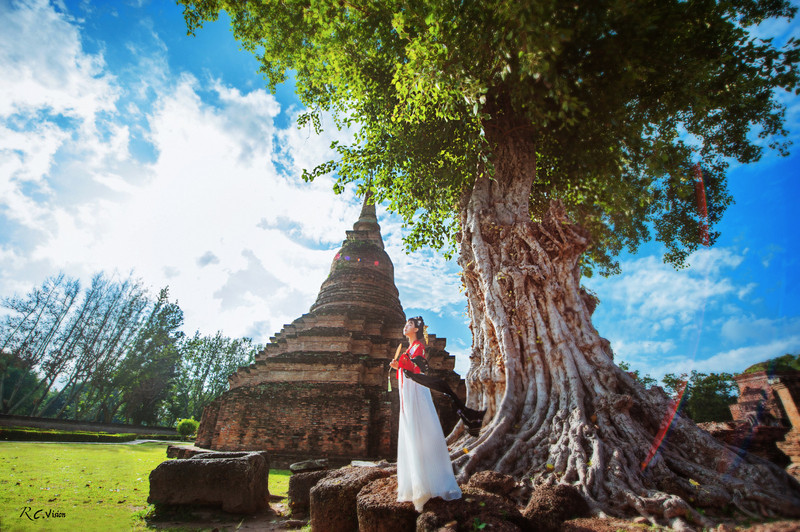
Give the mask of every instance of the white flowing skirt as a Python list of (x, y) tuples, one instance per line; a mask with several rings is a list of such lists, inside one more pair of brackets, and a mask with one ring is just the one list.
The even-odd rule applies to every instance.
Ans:
[(412, 501), (417, 512), (422, 512), (423, 505), (431, 498), (438, 496), (445, 500), (453, 500), (461, 497), (461, 491), (456, 481), (442, 429), (428, 389), (406, 378), (400, 370), (398, 379), (400, 386), (400, 407), (397, 462), (398, 502)]

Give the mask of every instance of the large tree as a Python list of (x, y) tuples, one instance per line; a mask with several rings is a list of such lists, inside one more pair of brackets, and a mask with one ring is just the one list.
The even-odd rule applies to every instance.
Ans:
[[(724, 184), (727, 160), (757, 161), (766, 145), (785, 153), (783, 112), (774, 91), (796, 89), (799, 49), (794, 40), (782, 49), (749, 33), (748, 27), (765, 19), (794, 16), (794, 8), (783, 0), (620, 0), (573, 2), (554, 0), (409, 0), (181, 0), (190, 33), (225, 10), (243, 47), (258, 55), (270, 89), (293, 76), (299, 97), (309, 110), (300, 123), (319, 125), (323, 111), (358, 130), (351, 145), (336, 145), (339, 157), (304, 174), (307, 179), (335, 170), (338, 190), (351, 181), (404, 217), (410, 229), (409, 247), (428, 245), (458, 250), (469, 306), (473, 344), (467, 380), (470, 406), (488, 409), (488, 423), (476, 439), (458, 426), (449, 437), (460, 478), (490, 468), (540, 482), (565, 482), (577, 485), (595, 508), (614, 513), (634, 512), (663, 519), (702, 518), (691, 507), (734, 506), (746, 512), (798, 513), (798, 489), (781, 470), (751, 456), (731, 470), (739, 456), (680, 416), (672, 418), (674, 406), (661, 390), (646, 390), (613, 363), (610, 347), (590, 323), (595, 300), (580, 287), (581, 274), (617, 272), (616, 254), (653, 237), (666, 246), (665, 260), (680, 266), (695, 248), (715, 241), (714, 226), (731, 200)], [(660, 439), (672, 419), (669, 438)]]
[(697, 423), (727, 421), (731, 420), (732, 416), (729, 406), (737, 401), (738, 393), (737, 385), (731, 373), (713, 373), (707, 374), (692, 370), (690, 376), (684, 373), (679, 375), (668, 373), (662, 379), (666, 389), (672, 394), (674, 400), (678, 402), (678, 409)]
[(172, 418), (201, 418), (205, 406), (228, 389), (228, 377), (240, 367), (247, 366), (253, 362), (255, 356), (264, 346), (253, 344), (250, 338), (233, 339), (225, 336), (219, 331), (213, 336), (201, 336), (199, 332), (183, 341), (181, 347), (181, 366), (174, 382), (168, 407)]
[(114, 385), (121, 391), (124, 403), (123, 414), (127, 421), (136, 424), (155, 424), (168, 414), (168, 407), (164, 403), (169, 396), (170, 389), (179, 369), (181, 356), (179, 346), (184, 333), (179, 330), (183, 323), (183, 313), (177, 302), (173, 303), (169, 301), (168, 287), (161, 289), (158, 297), (132, 345), (116, 370)]

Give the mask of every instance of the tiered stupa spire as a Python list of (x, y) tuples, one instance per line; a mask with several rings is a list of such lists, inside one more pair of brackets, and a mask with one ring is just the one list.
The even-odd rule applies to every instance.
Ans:
[[(405, 318), (394, 281), (393, 264), (385, 251), (374, 205), (368, 196), (364, 201), (359, 217), (334, 257), (329, 274), (309, 312), (283, 327), (256, 357), (255, 363), (241, 368), (229, 378), (229, 389), (205, 408), (198, 432), (197, 446), (218, 450), (266, 450), (271, 452), (274, 466), (312, 457), (326, 457), (336, 460), (393, 456), (396, 448), (397, 395), (386, 392), (389, 363), (401, 341)], [(455, 360), (445, 350), (445, 340), (430, 335), (428, 354), (431, 371), (451, 382), (451, 387), (464, 394), (463, 382), (453, 371)], [(447, 430), (455, 424), (455, 419), (445, 414), (442, 422)]]
[(310, 309), (310, 314), (319, 313), (344, 312), (350, 314), (368, 314), (374, 318), (379, 317), (386, 323), (399, 323), (401, 328), (405, 320), (394, 279), (394, 271), (392, 262), (385, 250), (376, 214), (375, 206), (368, 195), (364, 201), (359, 219), (354, 225), (352, 230), (347, 232), (341, 248), (334, 257), (328, 278), (323, 282), (317, 299)]

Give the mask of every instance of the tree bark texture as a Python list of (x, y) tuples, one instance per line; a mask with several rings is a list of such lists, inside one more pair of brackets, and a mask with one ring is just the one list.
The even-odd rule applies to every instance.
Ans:
[(710, 524), (697, 508), (734, 508), (753, 516), (800, 514), (800, 486), (779, 467), (760, 458), (721, 443), (675, 411), (675, 405), (660, 388), (645, 389), (614, 363), (609, 343), (594, 329), (590, 318), (596, 302), (580, 287), (580, 256), (590, 243), (587, 231), (569, 221), (563, 205), (555, 199), (541, 221), (532, 221), (527, 204), (535, 171), (535, 145), (525, 129), (498, 121), (485, 131), (493, 147), (494, 177), (479, 177), (463, 201), (459, 260), (468, 297), (473, 343), (470, 368), (467, 375), (468, 407), (488, 410), (480, 437), (469, 436), (461, 422), (447, 438), (460, 482), (482, 469), (499, 471), (535, 483), (567, 483), (578, 487), (596, 511), (619, 516), (640, 514), (656, 522)]

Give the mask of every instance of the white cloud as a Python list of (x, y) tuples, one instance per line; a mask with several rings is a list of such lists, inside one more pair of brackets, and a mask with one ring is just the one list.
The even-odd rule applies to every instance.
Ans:
[[(331, 141), (349, 142), (353, 131), (337, 130), (329, 116), (322, 116), (323, 134), (291, 125), (283, 130), (274, 124), (281, 111), (299, 114), (297, 110), (282, 110), (273, 96), (260, 89), (245, 93), (217, 79), (170, 73), (166, 48), (152, 29), (146, 30), (151, 41), (129, 45), (129, 64), (106, 65), (102, 56), (84, 54), (76, 22), (40, 3), (22, 6), (29, 11), (14, 14), (22, 27), (38, 18), (43, 33), (61, 36), (65, 49), (42, 48), (37, 54), (6, 60), (19, 71), (23, 61), (32, 62), (44, 80), (55, 80), (44, 88), (66, 87), (54, 99), (43, 89), (28, 99), (16, 88), (18, 105), (37, 112), (51, 99), (60, 111), (72, 113), (77, 123), (42, 122), (28, 131), (9, 131), (0, 142), (15, 154), (24, 146), (23, 155), (4, 163), (4, 177), (27, 171), (26, 181), (40, 182), (46, 197), (27, 195), (18, 176), (3, 180), (4, 196), (15, 202), (15, 227), (29, 231), (24, 254), (16, 244), (0, 241), (0, 280), (23, 279), (31, 263), (40, 265), (35, 272), (60, 270), (85, 279), (95, 271), (133, 271), (155, 290), (166, 285), (185, 311), (186, 329), (210, 332), (221, 328), (228, 335), (258, 334), (266, 336), (309, 309), (329, 268), (333, 253), (359, 215), (360, 203), (349, 186), (341, 197), (332, 195), (332, 178), (326, 175), (309, 184), (300, 182), (299, 173), (333, 157)], [(395, 263), (397, 281), (406, 307), (421, 306), (439, 312), (454, 304), (464, 307), (454, 266), (431, 251), (408, 256), (403, 252), (399, 222), (379, 207), (381, 222), (386, 224), (387, 249)], [(134, 131), (153, 147), (154, 160), (136, 160), (129, 148)], [(28, 287), (16, 280), (15, 288), (23, 292), (42, 280), (30, 274)], [(41, 59), (57, 52), (62, 54), (57, 66)], [(112, 112), (116, 101), (122, 102), (125, 112)], [(67, 153), (56, 161), (55, 153)]]
[(196, 264), (201, 267), (206, 266), (210, 264), (219, 264), (219, 259), (212, 251), (208, 251), (196, 259)]
[(102, 55), (84, 53), (81, 46), (79, 29), (74, 20), (62, 13), (57, 13), (46, 0), (29, 0), (22, 2), (3, 2), (0, 6), (0, 17), (3, 21), (3, 31), (0, 35), (0, 70), (3, 82), (0, 86), (0, 116), (6, 117), (18, 113), (36, 113), (47, 109), (53, 115), (60, 114), (78, 119), (86, 127), (91, 128), (95, 117), (102, 111), (112, 110), (117, 96), (112, 77), (106, 70)]
[(30, 247), (27, 237), (48, 235), (62, 218), (54, 209), (54, 202), (59, 194), (69, 196), (86, 186), (78, 180), (53, 183), (53, 168), (60, 164), (68, 166), (70, 157), (79, 154), (83, 155), (79, 171), (83, 182), (97, 167), (127, 158), (127, 126), (107, 123), (103, 117), (112, 112), (119, 93), (114, 77), (104, 70), (103, 56), (82, 53), (79, 28), (71, 18), (55, 11), (43, 0), (0, 5), (4, 28), (0, 38), (0, 119), (0, 211), (16, 231), (25, 235), (27, 240), (19, 246)]
[(471, 349), (469, 346), (466, 348), (454, 348), (448, 344), (446, 348), (449, 354), (455, 357), (454, 371), (463, 378), (465, 378), (470, 367), (470, 361), (469, 357), (471, 353)]
[[(244, 335), (254, 321), (266, 321), (276, 329), (309, 308), (326, 272), (329, 253), (307, 248), (277, 229), (264, 229), (264, 219), (293, 223), (306, 235), (324, 214), (326, 227), (338, 227), (338, 240), (344, 236), (342, 221), (344, 198), (334, 199), (329, 191), (324, 198), (321, 190), (304, 190), (278, 173), (271, 161), (279, 133), (272, 120), (281, 111), (273, 97), (260, 90), (244, 94), (215, 82), (212, 88), (220, 94), (217, 106), (211, 107), (198, 97), (198, 81), (185, 75), (169, 96), (160, 100), (150, 120), (150, 141), (157, 147), (158, 159), (148, 168), (152, 179), (123, 205), (115, 205), (102, 224), (106, 228), (101, 246), (109, 262), (99, 268), (129, 263), (149, 279), (158, 279), (162, 264), (172, 268), (180, 274), (164, 280), (173, 288), (173, 294), (184, 303), (189, 327), (205, 330), (222, 329), (231, 336)], [(197, 271), (197, 257), (210, 253), (216, 258)], [(293, 294), (297, 303), (286, 306)], [(321, 206), (309, 212), (315, 201)]]
[[(739, 299), (743, 299), (751, 293), (758, 287), (757, 283), (751, 282), (742, 287), (737, 290), (737, 296)], [(764, 267), (768, 267), (765, 264)]]
[[(727, 275), (727, 271), (734, 269), (741, 263), (742, 257), (727, 249), (712, 249), (701, 249), (689, 257), (690, 267), (680, 270), (676, 270), (652, 255), (628, 261), (622, 264), (623, 274), (612, 278), (587, 280), (586, 284), (598, 294), (601, 303), (595, 316), (602, 317), (605, 308), (614, 308), (616, 313), (614, 320), (623, 320), (628, 327), (651, 328), (657, 323), (657, 330), (666, 330), (691, 326), (708, 307), (727, 295), (738, 293), (743, 295), (753, 288), (738, 289)], [(626, 309), (621, 314), (618, 309)]]
[[(339, 130), (330, 114), (322, 114), (320, 118), (320, 124), (323, 130), (323, 136), (317, 135), (310, 123), (300, 127), (291, 127), (280, 132), (281, 142), (285, 149), (282, 162), (288, 166), (288, 172), (292, 175), (299, 176), (303, 169), (311, 170), (317, 165), (332, 158), (336, 152), (330, 148), (331, 143), (335, 141), (346, 144), (352, 141), (355, 131), (347, 128)], [(295, 124), (302, 111), (295, 110), (291, 117), (291, 122)], [(326, 177), (322, 179), (327, 187), (330, 182), (330, 178)]]
[(465, 296), (459, 291), (460, 279), (456, 265), (446, 262), (442, 256), (430, 250), (422, 250), (406, 255), (401, 246), (387, 246), (387, 252), (394, 261), (396, 283), (403, 296), (402, 302), (404, 307), (425, 309), (439, 314), (449, 307), (456, 306), (463, 309), (466, 302)]
[(609, 339), (617, 359), (627, 361), (632, 368), (659, 379), (666, 373), (689, 373), (692, 369), (704, 372), (738, 372), (755, 363), (787, 353), (800, 351), (800, 319), (793, 317), (771, 318), (756, 314), (753, 306), (760, 283), (751, 280), (752, 271), (744, 278), (737, 272), (748, 250), (738, 253), (731, 248), (701, 249), (690, 257), (691, 266), (682, 270), (675, 270), (661, 263), (653, 255), (622, 263), (623, 275), (607, 279), (590, 279), (587, 283), (601, 299), (594, 321), (601, 334)]
[(670, 340), (658, 341), (650, 340), (628, 341), (620, 339), (612, 343), (615, 356), (615, 359), (629, 361), (644, 360), (650, 357), (662, 355), (670, 352), (675, 348), (675, 344)]
[[(260, 89), (245, 93), (212, 78), (203, 83), (191, 76), (170, 74), (164, 45), (152, 31), (149, 46), (129, 46), (135, 56), (130, 64), (114, 65), (116, 76), (100, 55), (85, 54), (81, 48), (80, 30), (75, 21), (42, 2), (0, 6), (11, 30), (3, 32), (2, 66), (4, 74), (2, 112), (29, 113), (30, 127), (0, 130), (0, 149), (13, 157), (2, 157), (0, 185), (7, 220), (16, 233), (24, 233), (24, 240), (0, 239), (0, 285), (22, 293), (59, 269), (85, 279), (94, 271), (133, 271), (155, 289), (167, 284), (186, 312), (187, 329), (222, 330), (233, 337), (254, 329), (271, 332), (309, 308), (330, 264), (328, 252), (307, 248), (278, 231), (258, 227), (263, 219), (293, 223), (301, 236), (326, 244), (342, 240), (345, 228), (357, 218), (358, 207), (350, 194), (333, 198), (330, 179), (307, 185), (278, 171), (271, 161), (277, 152), (294, 161), (315, 164), (327, 155), (331, 137), (326, 134), (298, 142), (296, 128), (277, 130), (273, 120), (281, 110), (273, 96)], [(131, 125), (129, 119), (156, 151), (154, 161), (139, 161), (130, 154)], [(114, 103), (123, 92), (135, 100), (126, 104), (126, 115), (114, 113)], [(68, 115), (72, 120), (33, 120), (40, 113)], [(116, 86), (122, 77), (136, 80), (135, 85)], [(202, 99), (200, 92), (215, 95), (213, 106)], [(25, 182), (37, 183), (37, 193), (32, 195)], [(14, 45), (14, 39), (32, 43), (28, 48)], [(43, 40), (23, 38), (34, 33), (46, 36)]]
[(609, 338), (614, 354), (615, 363), (626, 362), (632, 370), (638, 370), (643, 375), (649, 375), (655, 378), (661, 378), (664, 373), (675, 372), (675, 369), (664, 371), (661, 366), (665, 364), (669, 367), (673, 367), (673, 363), (666, 362), (672, 359), (676, 345), (671, 339), (657, 340), (645, 340), (627, 339), (623, 337), (611, 336)]
[[(749, 315), (738, 313), (727, 318), (720, 326), (720, 336), (730, 345), (739, 345), (747, 343), (758, 343), (763, 344), (770, 343), (782, 338), (800, 337), (800, 319), (787, 317), (779, 318), (772, 318), (760, 317), (750, 314)], [(785, 353), (777, 353), (773, 356), (778, 356)]]
[(672, 357), (668, 360), (656, 361), (650, 364), (642, 364), (647, 368), (645, 372), (658, 379), (662, 378), (666, 373), (689, 373), (693, 370), (703, 373), (718, 373), (725, 372), (735, 374), (740, 373), (753, 364), (777, 357), (787, 353), (795, 354), (800, 353), (800, 334), (784, 338), (776, 338), (765, 343), (740, 347), (722, 352), (702, 360), (684, 356), (678, 357)]

